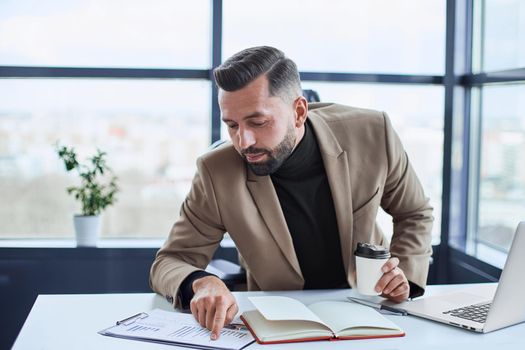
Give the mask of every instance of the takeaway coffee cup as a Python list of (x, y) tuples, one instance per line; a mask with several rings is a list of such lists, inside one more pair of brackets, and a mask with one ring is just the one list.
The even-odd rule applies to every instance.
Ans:
[(358, 243), (357, 247), (354, 253), (356, 260), (357, 285), (359, 294), (368, 295), (380, 295), (375, 290), (375, 286), (383, 274), (382, 269), (383, 266), (390, 257), (390, 254), (388, 248), (366, 243)]

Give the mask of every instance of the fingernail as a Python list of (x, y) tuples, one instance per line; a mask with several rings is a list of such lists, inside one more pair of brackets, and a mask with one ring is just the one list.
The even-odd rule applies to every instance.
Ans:
[(389, 269), (385, 266), (382, 267), (382, 272), (387, 272), (388, 270)]
[(211, 338), (211, 340), (216, 340), (217, 339), (217, 335), (214, 333), (212, 333)]

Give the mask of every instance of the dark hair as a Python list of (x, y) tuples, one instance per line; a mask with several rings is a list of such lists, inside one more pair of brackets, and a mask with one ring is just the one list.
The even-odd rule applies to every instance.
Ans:
[(301, 90), (300, 79), (296, 64), (290, 59), (285, 56), (283, 52), (275, 48), (267, 46), (259, 46), (246, 49), (237, 53), (228, 59), (213, 71), (216, 83), (218, 87), (226, 91), (235, 91), (244, 87), (256, 79), (263, 74), (266, 74), (269, 82), (269, 92), (271, 96), (281, 95), (283, 97), (294, 98), (301, 94)]

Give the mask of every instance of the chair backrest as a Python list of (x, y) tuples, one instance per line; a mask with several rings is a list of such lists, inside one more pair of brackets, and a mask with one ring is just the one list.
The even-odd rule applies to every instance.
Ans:
[(308, 89), (303, 89), (303, 97), (305, 97), (308, 102), (320, 102), (320, 98), (318, 93), (314, 90)]
[(240, 266), (230, 261), (223, 259), (213, 259), (209, 264), (206, 269), (207, 272), (214, 274), (222, 280), (230, 290), (241, 290), (246, 284), (246, 273), (244, 269)]

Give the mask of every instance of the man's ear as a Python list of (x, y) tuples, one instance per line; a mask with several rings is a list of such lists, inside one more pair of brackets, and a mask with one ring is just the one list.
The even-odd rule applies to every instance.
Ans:
[(306, 99), (302, 96), (300, 96), (294, 101), (295, 119), (295, 126), (298, 128), (302, 126), (305, 122), (307, 118), (308, 112), (308, 103)]

